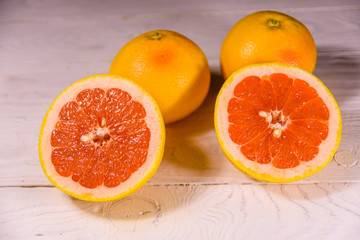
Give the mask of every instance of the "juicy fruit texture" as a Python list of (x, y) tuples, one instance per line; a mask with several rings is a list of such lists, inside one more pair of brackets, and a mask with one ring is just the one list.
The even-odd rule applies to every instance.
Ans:
[(96, 75), (76, 82), (65, 90), (54, 102), (44, 119), (39, 140), (39, 149), (41, 162), (44, 170), (50, 181), (56, 186), (73, 196), (86, 200), (101, 201), (116, 199), (127, 195), (134, 191), (147, 181), (156, 170), (161, 160), (164, 142), (164, 127), (158, 107), (152, 98), (138, 86), (127, 80), (109, 75)]
[(145, 110), (141, 103), (132, 100), (130, 94), (117, 88), (111, 88), (106, 91), (100, 88), (84, 89), (77, 95), (75, 99), (65, 104), (60, 111), (57, 122), (51, 136), (51, 141), (52, 151), (51, 160), (57, 172), (64, 177), (71, 177), (72, 180), (87, 188), (94, 188), (103, 184), (107, 187), (114, 187), (127, 180), (133, 172), (142, 166), (147, 156), (150, 138), (150, 131), (144, 119), (146, 115)]
[(310, 161), (317, 155), (319, 151), (318, 147), (322, 141), (326, 139), (328, 131), (329, 111), (323, 100), (319, 97), (315, 89), (303, 80), (299, 79), (291, 79), (287, 75), (280, 73), (274, 73), (269, 76), (265, 75), (270, 79), (262, 81), (260, 77), (254, 76), (247, 77), (237, 84), (234, 90), (234, 97), (230, 99), (228, 107), (229, 121), (229, 135), (234, 143), (241, 145), (240, 151), (249, 159), (264, 164), (271, 164), (278, 168), (289, 168), (298, 166), (301, 161)]
[(311, 73), (315, 69), (317, 55), (315, 43), (311, 34), (307, 28), (300, 22), (294, 18), (283, 13), (272, 11), (259, 11), (245, 17), (235, 24), (228, 33), (223, 42), (220, 56), (221, 68), (224, 79), (226, 79), (235, 71), (245, 66), (259, 63), (278, 62), (285, 63), (299, 67)]
[(301, 179), (319, 170), (329, 162), (335, 152), (340, 140), (341, 128), (341, 119), (339, 109), (334, 99), (329, 91), (316, 77), (297, 68), (279, 64), (258, 64), (242, 69), (235, 73), (227, 80), (220, 93), (217, 100), (215, 114), (215, 123), (217, 135), (221, 146), (225, 154), (234, 165), (251, 176), (260, 180), (274, 182), (286, 182)]
[(198, 108), (204, 100), (209, 89), (210, 83), (210, 69), (206, 58), (203, 52), (194, 42), (182, 35), (173, 31), (163, 30), (155, 30), (139, 35), (130, 41), (118, 52), (111, 65), (109, 72), (133, 80), (143, 87), (152, 95), (160, 107), (165, 123), (169, 123), (177, 121), (187, 116)]

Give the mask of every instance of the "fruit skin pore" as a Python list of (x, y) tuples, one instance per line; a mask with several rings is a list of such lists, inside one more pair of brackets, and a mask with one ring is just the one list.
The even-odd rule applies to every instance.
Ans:
[(49, 150), (44, 148), (44, 142), (48, 140), (43, 138), (46, 134), (46, 125), (48, 124), (49, 118), (57, 104), (57, 101), (63, 97), (70, 89), (76, 88), (83, 83), (94, 78), (111, 78), (118, 79), (119, 76), (108, 74), (97, 74), (82, 79), (75, 82), (62, 91), (55, 99), (50, 106), (45, 115), (42, 123), (39, 135), (38, 142), (39, 157), (42, 169), (50, 182), (56, 187), (62, 191), (75, 198), (82, 200), (93, 202), (101, 202), (117, 200), (127, 196), (133, 193), (143, 186), (154, 175), (158, 168), (161, 162), (163, 155), (164, 151), (165, 139), (165, 127), (163, 119), (159, 109), (156, 103), (147, 92), (144, 91), (142, 87), (137, 84), (123, 78), (124, 81), (129, 81), (143, 91), (143, 94), (148, 96), (155, 105), (156, 110), (158, 115), (161, 135), (160, 136), (159, 145), (157, 149), (155, 160), (153, 164), (150, 169), (146, 172), (142, 178), (125, 191), (119, 193), (115, 195), (109, 196), (98, 197), (88, 193), (76, 192), (66, 187), (57, 182), (48, 169), (49, 168), (49, 164), (45, 158), (45, 152)]
[[(342, 130), (342, 121), (341, 116), (340, 109), (333, 96), (329, 90), (324, 84), (324, 83), (315, 76), (301, 69), (287, 64), (279, 63), (266, 63), (264, 64), (256, 64), (250, 65), (240, 69), (235, 72), (226, 80), (221, 89), (217, 97), (215, 105), (214, 118), (214, 123), (217, 139), (222, 150), (227, 159), (239, 170), (251, 177), (257, 180), (266, 182), (275, 183), (284, 183), (296, 181), (303, 179), (319, 171), (325, 167), (331, 160), (335, 153), (340, 143)], [(315, 168), (309, 169), (302, 174), (291, 178), (280, 178), (272, 176), (271, 173), (260, 173), (253, 169), (246, 167), (244, 163), (242, 163), (241, 159), (236, 159), (230, 152), (225, 145), (225, 141), (221, 133), (220, 121), (219, 120), (222, 113), (219, 109), (220, 107), (220, 99), (223, 93), (228, 86), (235, 80), (235, 76), (244, 72), (251, 68), (261, 67), (266, 66), (271, 68), (282, 67), (292, 68), (297, 69), (303, 72), (312, 76), (325, 89), (329, 97), (331, 97), (334, 102), (335, 106), (335, 112), (331, 113), (337, 115), (339, 119), (339, 123), (338, 128), (336, 132), (337, 137), (334, 145), (329, 154), (327, 159), (323, 161), (323, 164), (319, 165)]]
[(177, 121), (187, 116), (197, 109), (204, 100), (208, 92), (210, 84), (210, 69), (206, 57), (202, 51), (193, 41), (178, 33), (167, 30), (155, 30), (147, 32), (136, 37), (131, 40), (122, 47), (115, 57), (111, 65), (109, 72), (133, 80), (143, 87), (152, 95), (160, 107), (165, 123), (169, 123)]
[(274, 62), (286, 63), (295, 66), (299, 67), (309, 72), (313, 72), (316, 64), (317, 53), (315, 43), (313, 38), (307, 27), (294, 18), (283, 13), (272, 11), (259, 11), (251, 14), (238, 21), (230, 30), (224, 40), (221, 48), (220, 59), (221, 70), (224, 79), (227, 79), (233, 72), (242, 67), (252, 64)]

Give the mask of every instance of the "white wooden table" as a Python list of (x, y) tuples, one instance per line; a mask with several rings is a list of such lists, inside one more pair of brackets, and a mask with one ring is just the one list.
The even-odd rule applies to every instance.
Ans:
[[(0, 0), (0, 239), (354, 239), (360, 239), (360, 163), (360, 87), (360, 1), (354, 0), (316, 1), (312, 0), (290, 1), (245, 0), (205, 1), (184, 0), (180, 1), (92, 1), (78, 0), (69, 2), (50, 0)], [(156, 29), (168, 29), (182, 33), (197, 43), (207, 55), (212, 71), (212, 81), (210, 93), (201, 108), (183, 121), (167, 126), (167, 139), (164, 159), (158, 171), (146, 185), (134, 194), (119, 201), (100, 203), (85, 202), (70, 197), (51, 185), (43, 173), (38, 159), (37, 140), (43, 116), (54, 98), (69, 84), (89, 75), (108, 72), (111, 61), (119, 49), (132, 38), (144, 32)], [(343, 137), (337, 155), (325, 169), (306, 179), (292, 184), (267, 184), (255, 181), (235, 169), (227, 160), (222, 153), (216, 139), (213, 124), (213, 112), (215, 97), (222, 83), (219, 71), (219, 54), (222, 41), (233, 24), (249, 13), (265, 9), (279, 10), (291, 15), (303, 22), (312, 33), (318, 48), (318, 60), (315, 73), (332, 91), (340, 106), (343, 118)]]

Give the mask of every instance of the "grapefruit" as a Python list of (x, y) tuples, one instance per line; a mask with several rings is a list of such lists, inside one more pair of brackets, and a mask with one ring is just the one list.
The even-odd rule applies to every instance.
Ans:
[(259, 11), (246, 16), (235, 24), (228, 33), (223, 42), (220, 56), (221, 68), (224, 79), (226, 79), (236, 70), (247, 65), (259, 63), (278, 62), (290, 64), (301, 68), (309, 72), (314, 70), (316, 63), (317, 53), (315, 43), (309, 30), (301, 22), (290, 16), (280, 12), (270, 11)]
[(160, 107), (165, 123), (169, 123), (177, 121), (187, 116), (197, 109), (204, 100), (208, 92), (210, 84), (210, 69), (206, 57), (200, 48), (192, 41), (179, 33), (167, 30), (156, 30), (147, 32), (136, 37), (123, 46), (114, 58), (110, 68), (110, 74), (120, 75), (136, 82), (147, 90), (154, 98)]
[(218, 95), (215, 108), (215, 128), (218, 140), (223, 152), (235, 167), (256, 179), (269, 182), (289, 182), (304, 178), (322, 169), (332, 158), (335, 153), (341, 138), (342, 122), (339, 108), (333, 96), (324, 84), (313, 75), (299, 68), (279, 63), (268, 63), (251, 65), (241, 69), (232, 74), (225, 82)]
[(150, 95), (138, 85), (121, 77), (104, 74), (100, 74), (85, 78), (72, 84), (61, 93), (54, 101), (47, 112), (42, 124), (39, 139), (39, 153), (41, 165), (47, 177), (56, 187), (72, 196), (83, 200), (94, 201), (106, 201), (118, 199), (130, 194), (147, 182), (157, 169), (161, 161), (164, 149), (165, 133), (163, 120), (159, 109), (156, 103)]

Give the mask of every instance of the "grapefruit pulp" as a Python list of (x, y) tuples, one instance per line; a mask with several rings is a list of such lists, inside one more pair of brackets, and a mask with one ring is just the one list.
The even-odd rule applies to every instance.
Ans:
[(304, 178), (320, 170), (330, 161), (336, 150), (340, 141), (342, 126), (339, 108), (333, 96), (323, 83), (313, 75), (299, 68), (279, 63), (250, 65), (235, 72), (227, 79), (218, 95), (215, 108), (215, 128), (218, 140), (224, 153), (234, 166), (256, 179), (271, 182), (289, 182)]
[(54, 101), (47, 112), (42, 124), (39, 139), (39, 156), (42, 167), (47, 177), (55, 186), (72, 196), (81, 199), (91, 201), (105, 201), (118, 199), (130, 194), (147, 182), (157, 169), (161, 161), (164, 149), (165, 133), (163, 120), (159, 109), (152, 97), (139, 86), (131, 81), (116, 76), (105, 74), (100, 74), (85, 78), (72, 84), (61, 93)]

